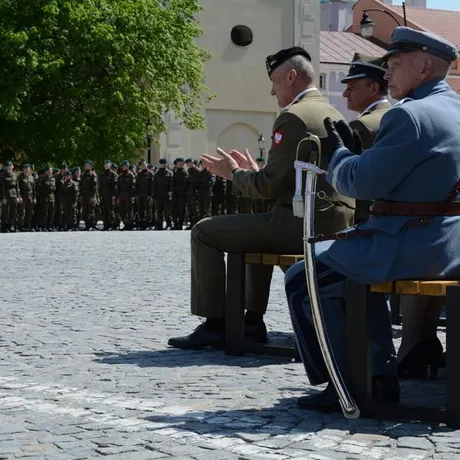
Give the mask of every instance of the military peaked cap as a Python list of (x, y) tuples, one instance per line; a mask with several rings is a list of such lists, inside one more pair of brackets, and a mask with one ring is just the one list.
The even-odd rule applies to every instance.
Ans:
[(88, 164), (91, 165), (93, 164), (92, 160), (88, 159), (86, 160), (85, 160), (84, 164)]
[(104, 164), (110, 164), (111, 166), (112, 162), (111, 160), (106, 160), (105, 159)]
[(192, 158), (187, 158), (185, 161), (185, 163), (192, 163), (193, 162)]
[(121, 164), (121, 166), (129, 166), (129, 162), (128, 160), (124, 160)]
[(62, 164), (61, 162), (60, 169), (68, 168), (67, 167), (67, 165), (64, 161)]
[(384, 81), (384, 76), (386, 72), (386, 65), (384, 59), (380, 57), (369, 56), (358, 53), (356, 53), (353, 58), (348, 74), (341, 81), (342, 83), (346, 83), (351, 80), (363, 78), (372, 78), (376, 80)]
[(184, 162), (184, 158), (180, 157), (179, 157), (175, 159), (174, 163), (179, 162)]
[(12, 161), (8, 161), (4, 164), (7, 166), (13, 166), (13, 162)]
[(457, 49), (452, 43), (442, 38), (431, 33), (419, 31), (408, 27), (401, 26), (396, 28), (395, 28), (392, 34), (390, 48), (383, 58), (386, 60), (391, 56), (399, 53), (406, 52), (422, 51), (441, 58), (449, 62), (451, 62), (457, 59)]
[(161, 164), (167, 164), (167, 160), (165, 159), (160, 159), (159, 162)]
[(294, 47), (280, 50), (280, 51), (273, 55), (269, 55), (266, 59), (266, 64), (267, 70), (269, 77), (273, 71), (285, 62), (290, 58), (298, 55), (303, 56), (309, 61), (311, 61), (311, 56), (304, 48), (297, 46)]
[(68, 170), (67, 169), (64, 173), (64, 176), (68, 176), (72, 174), (72, 172)]
[(23, 169), (30, 167), (30, 164), (26, 163), (23, 165)]

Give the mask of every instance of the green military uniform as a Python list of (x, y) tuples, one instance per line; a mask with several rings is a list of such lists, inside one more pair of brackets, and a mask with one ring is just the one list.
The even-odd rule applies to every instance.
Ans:
[[(360, 116), (350, 122), (350, 127), (358, 132), (364, 150), (370, 148), (373, 143), (379, 129), (380, 123), (383, 116), (391, 107), (391, 105), (386, 97), (382, 95), (379, 100), (371, 101)], [(346, 83), (359, 79), (366, 78), (380, 84), (386, 92), (387, 84), (384, 79), (385, 71), (384, 60), (380, 57), (376, 57), (364, 55), (356, 52), (350, 67), (349, 72), (341, 82)], [(372, 202), (358, 200), (356, 203), (355, 220), (355, 224), (367, 220)]]
[(137, 209), (139, 218), (139, 228), (144, 231), (152, 220), (150, 213), (151, 213), (153, 197), (153, 174), (147, 169), (143, 169), (137, 174), (136, 183)]
[[(260, 199), (255, 199), (253, 205), (253, 209), (254, 213), (265, 213), (269, 211), (272, 202), (270, 200)], [(262, 156), (256, 159), (256, 161), (257, 165), (258, 163), (259, 169), (263, 169), (264, 166), (265, 168), (265, 160)]]
[[(132, 230), (133, 226), (133, 205), (135, 197), (135, 192), (136, 182), (135, 175), (128, 169), (124, 169), (121, 173), (118, 178), (117, 200), (119, 204), (119, 212), (121, 221), (123, 221), (125, 230)], [(122, 164), (122, 167), (129, 167), (129, 162), (125, 160)]]
[(55, 178), (51, 173), (51, 167), (39, 179), (37, 186), (37, 194), (39, 198), (38, 202), (39, 204), (38, 213), (39, 217), (38, 222), (41, 231), (51, 231), (54, 223), (55, 203), (55, 195), (56, 187)]
[[(18, 181), (21, 200), (19, 208), (19, 229), (22, 231), (28, 231), (32, 230), (35, 202), (36, 204), (36, 191), (35, 178), (29, 173), (22, 172), (18, 177)], [(31, 167), (26, 163), (23, 168), (25, 170)]]
[(67, 165), (65, 163), (61, 163), (59, 172), (55, 175), (56, 187), (55, 197), (56, 197), (55, 211), (54, 224), (55, 229), (62, 229), (62, 206), (60, 200), (60, 188), (62, 184), (64, 178), (64, 174), (67, 169)]
[(103, 223), (103, 229), (107, 230), (116, 228), (115, 223), (115, 204), (117, 193), (117, 187), (118, 175), (112, 168), (112, 162), (109, 160), (105, 160), (105, 165), (109, 166), (100, 173), (98, 182), (99, 186), (99, 194), (101, 205), (101, 215)]
[(62, 214), (62, 229), (67, 231), (74, 230), (74, 209), (77, 207), (79, 191), (77, 183), (71, 179), (72, 175), (71, 171), (66, 171), (63, 175), (63, 180), (59, 190), (59, 199), (61, 204)]
[(197, 221), (197, 191), (198, 183), (199, 171), (196, 167), (197, 161), (193, 161), (190, 157), (186, 162), (188, 176), (187, 193), (187, 209), (189, 224), (190, 228), (194, 226)]
[[(88, 169), (82, 174), (80, 184), (80, 195), (82, 207), (82, 217), (85, 223), (85, 229), (88, 230), (96, 227), (96, 206), (98, 202), (98, 181), (97, 175), (94, 170)], [(84, 165), (92, 167), (92, 161), (86, 160)]]
[(198, 193), (198, 208), (199, 220), (211, 216), (211, 203), (213, 184), (213, 175), (206, 169), (208, 168), (204, 168), (199, 172), (197, 189)]
[(79, 231), (79, 227), (81, 218), (81, 211), (82, 211), (80, 191), (81, 177), (81, 170), (79, 166), (76, 166), (71, 170), (72, 174), (72, 180), (76, 183), (78, 192), (78, 198), (76, 207), (74, 209), (74, 229)]
[[(3, 203), (2, 222), (2, 232), (7, 232), (12, 230), (16, 223), (17, 209), (20, 195), (17, 177), (11, 172), (5, 170), (0, 181), (0, 199)], [(12, 168), (13, 164), (10, 160), (5, 165)]]
[(236, 211), (238, 206), (238, 195), (237, 191), (233, 189), (233, 184), (232, 180), (227, 179), (226, 181), (225, 198), (225, 202), (226, 214), (228, 215), (235, 214)]
[(212, 190), (212, 216), (219, 215), (224, 215), (225, 213), (226, 186), (226, 179), (219, 177), (215, 177)]
[[(188, 174), (183, 166), (176, 166), (174, 169), (172, 181), (172, 201), (171, 205), (172, 209), (171, 212), (174, 226), (174, 230), (182, 230), (185, 218), (188, 181)], [(174, 165), (182, 164), (185, 160), (182, 158), (178, 158), (174, 161)]]
[(154, 198), (157, 215), (156, 216), (156, 230), (163, 230), (163, 223), (166, 222), (166, 227), (171, 227), (171, 197), (172, 177), (172, 173), (166, 166), (166, 159), (160, 159), (160, 167), (154, 176)]
[[(263, 252), (303, 254), (303, 220), (293, 216), (292, 201), (295, 189), (295, 170), (293, 166), (296, 158), (296, 151), (306, 132), (319, 136), (327, 136), (323, 121), (327, 116), (334, 120), (343, 119), (342, 115), (330, 105), (325, 97), (312, 85), (299, 94), (292, 103), (279, 115), (274, 124), (272, 134), (272, 142), (265, 168), (257, 172), (249, 170), (236, 169), (232, 175), (233, 186), (247, 198), (277, 200), (270, 213), (262, 214), (219, 216), (203, 220), (192, 229), (191, 244), (191, 310), (192, 314), (209, 318), (223, 318), (226, 300), (226, 277), (224, 259), (224, 252)], [(330, 234), (347, 228), (353, 222), (354, 200), (340, 195), (320, 175), (317, 185), (318, 191), (324, 191), (328, 199), (318, 199), (315, 227), (317, 233)], [(254, 312), (264, 313), (267, 307), (273, 267), (266, 265), (246, 265), (246, 300), (248, 309)], [(267, 59), (267, 66), (270, 73), (294, 54), (283, 51)], [(299, 150), (299, 159), (308, 161), (310, 152), (309, 143), (304, 142)], [(327, 170), (329, 153), (323, 150), (320, 167)]]

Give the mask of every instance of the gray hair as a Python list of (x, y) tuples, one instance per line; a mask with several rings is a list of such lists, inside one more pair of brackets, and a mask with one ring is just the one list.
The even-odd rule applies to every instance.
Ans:
[(312, 63), (307, 59), (303, 56), (297, 55), (290, 58), (282, 65), (284, 69), (288, 71), (292, 69), (296, 71), (301, 78), (303, 80), (307, 83), (311, 83), (315, 82), (316, 77), (314, 69)]

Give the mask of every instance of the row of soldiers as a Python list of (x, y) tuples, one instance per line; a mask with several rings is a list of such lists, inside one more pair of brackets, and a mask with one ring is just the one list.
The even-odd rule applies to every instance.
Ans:
[[(125, 159), (119, 167), (110, 160), (106, 160), (102, 172), (96, 173), (92, 160), (85, 160), (83, 172), (78, 166), (71, 169), (64, 163), (58, 168), (49, 167), (32, 172), (30, 164), (24, 164), (21, 173), (15, 174), (13, 162), (8, 161), (0, 171), (0, 220), (2, 233), (21, 231), (59, 231), (80, 230), (80, 221), (84, 221), (84, 230), (96, 229), (98, 221), (103, 221), (103, 230), (162, 229), (182, 230), (184, 226), (190, 228), (201, 219), (213, 215), (268, 212), (271, 202), (243, 197), (232, 187), (232, 182), (212, 175), (199, 160), (177, 158), (171, 169), (165, 159), (160, 159), (158, 168), (143, 160), (136, 166)], [(259, 169), (265, 166), (264, 157), (257, 158)]]

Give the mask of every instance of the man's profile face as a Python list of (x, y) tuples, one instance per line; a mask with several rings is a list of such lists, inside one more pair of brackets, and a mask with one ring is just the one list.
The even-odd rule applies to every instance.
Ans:
[(293, 97), (291, 87), (294, 81), (295, 81), (296, 73), (294, 70), (286, 70), (283, 65), (274, 70), (270, 77), (272, 84), (271, 95), (276, 96), (278, 105), (281, 109), (282, 108), (286, 107), (293, 102)]
[(424, 62), (423, 63), (419, 52), (409, 52), (405, 53), (399, 53), (388, 58), (388, 68), (384, 78), (388, 81), (390, 96), (397, 100), (400, 100), (404, 98), (423, 81), (422, 77)]
[(365, 110), (372, 102), (372, 100), (378, 92), (378, 84), (367, 78), (359, 78), (347, 82), (345, 91), (343, 93), (343, 97), (347, 99), (347, 108), (352, 111), (361, 112)]

